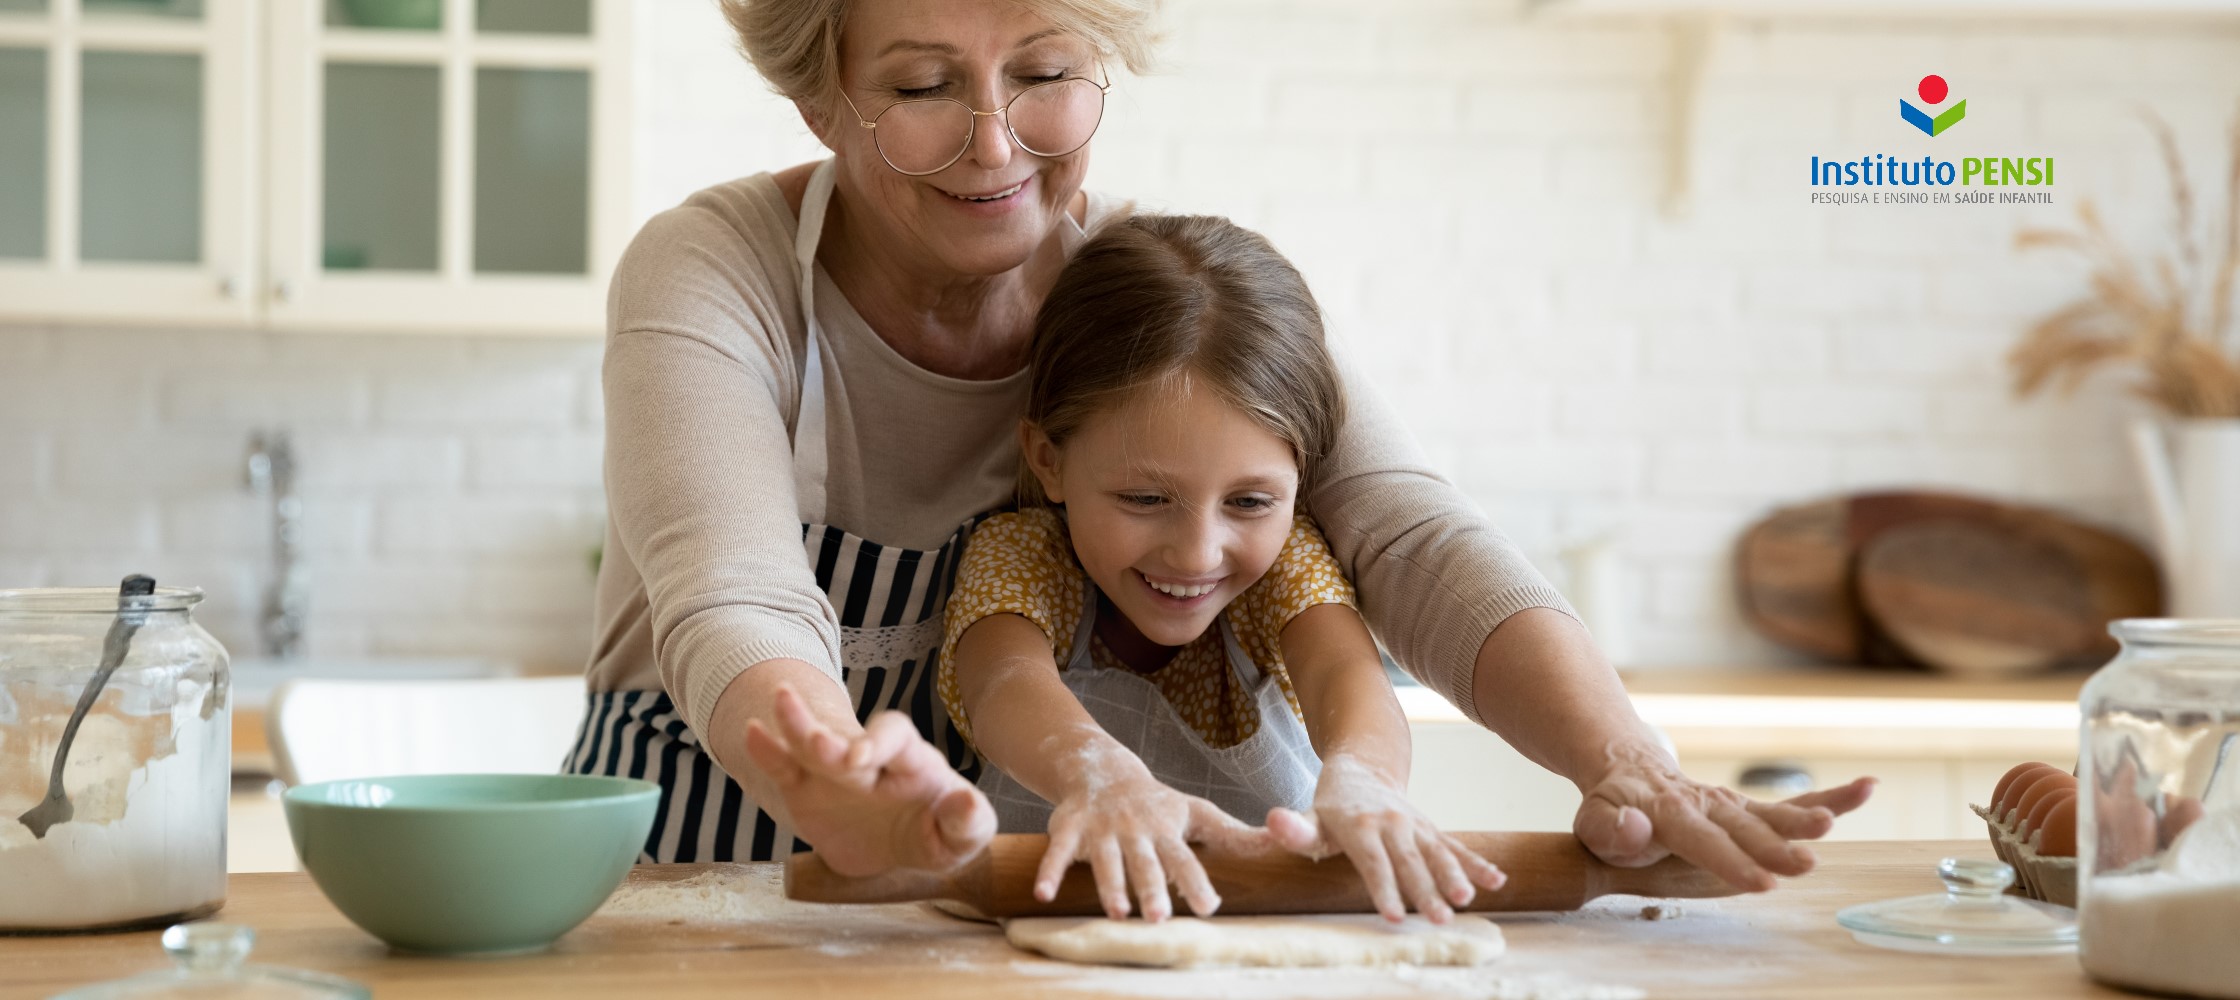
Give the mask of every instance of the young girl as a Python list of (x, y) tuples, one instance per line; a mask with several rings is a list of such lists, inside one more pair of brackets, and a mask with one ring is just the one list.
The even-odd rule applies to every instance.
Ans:
[(1342, 421), (1343, 401), (1314, 300), (1296, 271), (1260, 236), (1216, 217), (1136, 216), (1103, 229), (1067, 265), (1036, 319), (1028, 411), (1022, 423), (1021, 512), (993, 516), (971, 536), (948, 609), (938, 689), (957, 725), (987, 761), (981, 781), (1004, 831), (1051, 833), (1035, 890), (1046, 901), (1074, 860), (1089, 861), (1107, 914), (1126, 917), (1131, 887), (1147, 920), (1168, 916), (1170, 881), (1197, 914), (1210, 914), (1220, 903), (1187, 843), (1249, 836), (1244, 821), (1262, 821), (1281, 845), (1306, 854), (1347, 853), (1386, 918), (1399, 921), (1409, 903), (1436, 922), (1505, 876), (1438, 830), (1406, 801), (1409, 732), (1346, 578), (1301, 504)]

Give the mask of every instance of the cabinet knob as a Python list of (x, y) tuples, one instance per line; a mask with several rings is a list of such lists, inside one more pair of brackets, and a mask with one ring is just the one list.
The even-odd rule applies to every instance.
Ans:
[(1809, 772), (1802, 767), (1791, 764), (1764, 763), (1745, 766), (1737, 780), (1737, 789), (1755, 798), (1786, 798), (1812, 791), (1816, 784)]
[(272, 292), (274, 298), (283, 303), (292, 301), (294, 297), (294, 285), (289, 279), (280, 279), (275, 282)]
[(236, 300), (240, 298), (242, 293), (241, 284), (237, 276), (229, 274), (221, 277), (218, 283), (218, 291), (222, 297), (231, 300)]

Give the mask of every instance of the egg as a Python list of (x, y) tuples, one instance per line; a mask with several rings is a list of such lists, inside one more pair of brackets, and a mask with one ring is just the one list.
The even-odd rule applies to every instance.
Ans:
[(2017, 822), (2016, 831), (2018, 836), (2028, 838), (2037, 831), (2042, 830), (2049, 814), (2062, 802), (2073, 802), (2077, 794), (2077, 789), (2073, 783), (2066, 786), (2056, 786), (2048, 789), (2036, 800), (2036, 804), (2022, 811), (2023, 818)]
[(2009, 794), (2015, 784), (2028, 776), (2033, 776), (2044, 771), (2059, 770), (2052, 765), (2041, 762), (2026, 762), (2014, 766), (1999, 780), (1989, 801), (1993, 818), (2002, 818), (2009, 801)]
[(2041, 798), (2060, 788), (2075, 789), (2077, 785), (2077, 778), (2057, 769), (2039, 773), (2026, 782), (2019, 782), (2010, 792), (2011, 806), (2005, 817), (2006, 824), (2011, 828), (2017, 827)]
[(2079, 801), (2075, 794), (2057, 799), (2058, 803), (2043, 819), (2035, 836), (2033, 845), (2039, 854), (2046, 857), (2075, 857), (2077, 852), (2077, 815)]

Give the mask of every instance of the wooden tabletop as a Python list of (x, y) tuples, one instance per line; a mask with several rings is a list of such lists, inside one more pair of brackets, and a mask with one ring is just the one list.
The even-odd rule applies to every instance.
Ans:
[[(1819, 871), (1762, 896), (1673, 903), (1679, 915), (1645, 921), (1639, 897), (1606, 897), (1577, 913), (1500, 916), (1511, 950), (1500, 963), (1474, 969), (1156, 971), (1069, 965), (1015, 951), (992, 926), (951, 919), (922, 905), (826, 907), (786, 902), (778, 895), (776, 864), (641, 866), (607, 908), (540, 955), (487, 959), (447, 959), (398, 955), (346, 922), (301, 873), (234, 875), (228, 904), (216, 919), (255, 926), (260, 936), (253, 962), (325, 970), (368, 984), (378, 997), (893, 997), (999, 1000), (1011, 997), (1464, 997), (1558, 995), (1581, 986), (1632, 987), (1653, 998), (2062, 998), (2124, 995), (2088, 982), (2072, 956), (2009, 958), (1947, 957), (1883, 950), (1859, 944), (1833, 921), (1836, 910), (1852, 904), (1937, 891), (1934, 864), (1943, 856), (1989, 856), (1981, 841), (1826, 843)], [(85, 937), (0, 937), (0, 998), (47, 996), (66, 988), (161, 968), (165, 964), (154, 932)], [(678, 881), (724, 879), (750, 890), (731, 899), (731, 920), (681, 919), (676, 909), (643, 903), (673, 897)], [(638, 914), (619, 913), (634, 898)]]

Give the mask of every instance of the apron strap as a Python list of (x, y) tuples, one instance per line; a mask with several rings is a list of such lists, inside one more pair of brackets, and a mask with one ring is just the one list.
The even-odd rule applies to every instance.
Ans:
[(822, 330), (815, 313), (816, 255), (835, 182), (835, 160), (827, 159), (813, 171), (803, 198), (795, 243), (800, 306), (805, 328), (805, 370), (798, 400), (793, 446), (795, 484), (800, 520), (811, 525), (825, 522), (827, 455), (824, 385), (820, 343)]
[(1090, 648), (1094, 633), (1093, 628), (1101, 592), (1093, 581), (1084, 572), (1083, 577), (1083, 605), (1070, 653), (1065, 662), (1060, 664), (1061, 671), (1078, 668), (1092, 669)]
[(1253, 691), (1261, 681), (1263, 673), (1256, 662), (1242, 650), (1225, 612), (1217, 618), (1217, 624), (1231, 668), (1243, 683), (1244, 690)]

